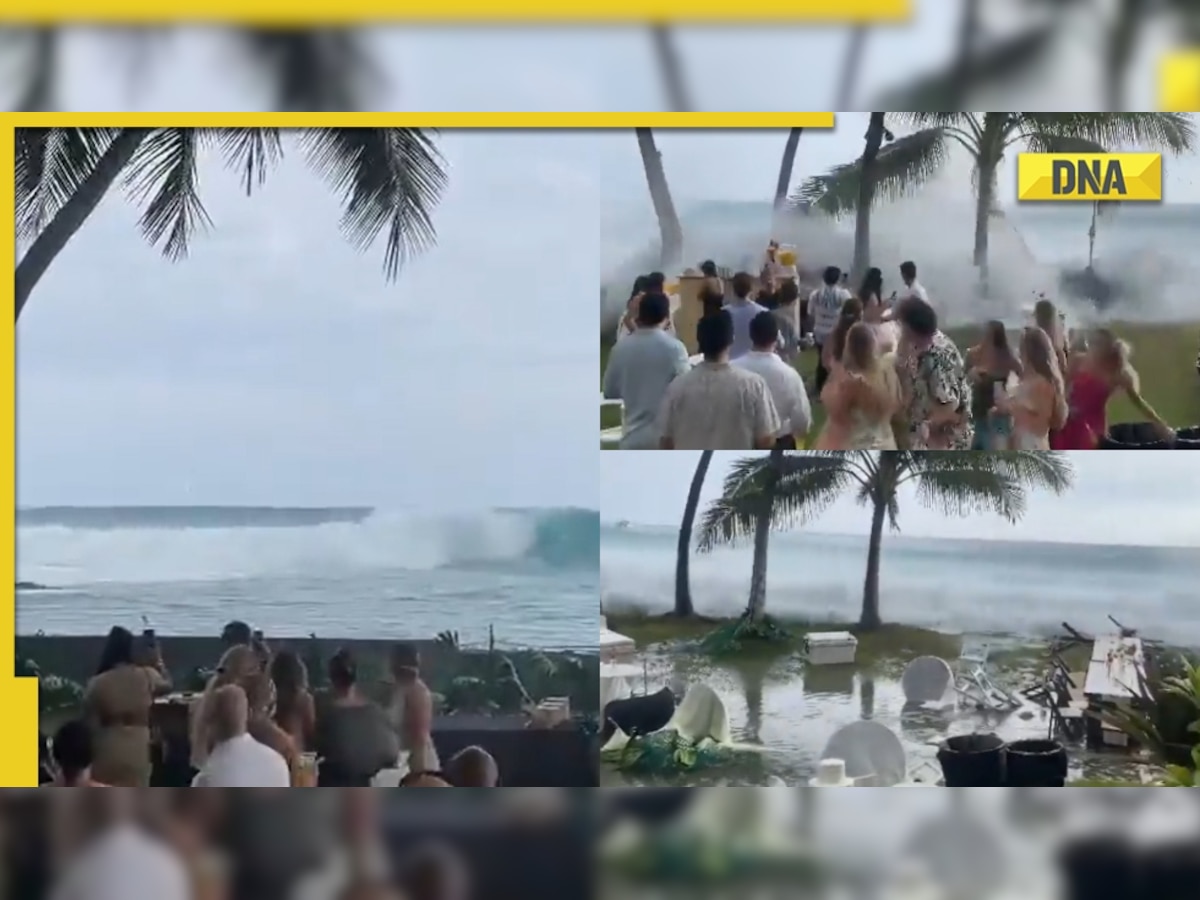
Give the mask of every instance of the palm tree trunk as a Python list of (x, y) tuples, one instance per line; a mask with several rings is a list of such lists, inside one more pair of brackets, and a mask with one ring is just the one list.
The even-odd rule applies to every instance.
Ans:
[(766, 602), (766, 584), (769, 541), (775, 495), (782, 472), (781, 464), (783, 452), (779, 447), (771, 449), (767, 477), (762, 497), (762, 506), (756, 519), (755, 528), (752, 572), (749, 599), (744, 618), (751, 622), (761, 621), (765, 614)]
[(834, 111), (848, 111), (853, 109), (853, 101), (858, 75), (860, 71), (868, 30), (865, 26), (858, 26), (852, 30), (843, 63), (835, 99)]
[(1104, 84), (1105, 108), (1110, 111), (1123, 111), (1126, 104), (1126, 81), (1135, 46), (1141, 34), (1143, 22), (1148, 12), (1145, 0), (1119, 0), (1116, 21), (1108, 32), (1105, 50)]
[(886, 504), (883, 498), (877, 494), (873, 500), (873, 511), (864, 588), (862, 608), (858, 627), (860, 631), (872, 631), (881, 628), (879, 594), (879, 581), (883, 528), (886, 515)]
[(695, 517), (698, 509), (701, 492), (714, 451), (702, 451), (692, 478), (678, 537), (676, 569), (675, 576), (675, 592), (674, 615), (681, 617), (687, 617), (694, 614), (694, 606), (690, 591), (689, 567), (692, 535)]
[(777, 213), (783, 208), (787, 200), (796, 155), (803, 128), (791, 128), (789, 132), (781, 161), (775, 192), (773, 208)]
[(996, 171), (992, 163), (981, 162), (979, 166), (979, 185), (976, 212), (973, 261), (979, 269), (980, 282), (986, 292), (988, 281), (989, 228), (995, 187)]
[(31, 54), (30, 71), (25, 88), (17, 100), (14, 111), (19, 112), (53, 112), (56, 105), (56, 75), (59, 56), (59, 32), (57, 28), (45, 27), (37, 29), (33, 35), (33, 50)]
[(670, 193), (660, 153), (657, 149), (652, 128), (639, 128), (635, 130), (651, 197), (659, 226), (662, 244), (660, 261), (664, 272), (679, 266), (682, 259), (683, 249), (683, 238), (682, 227)]
[(980, 29), (980, 14), (981, 0), (967, 0), (962, 11), (957, 39), (956, 55), (953, 69), (955, 74), (952, 82), (954, 94), (950, 99), (949, 108), (954, 111), (963, 109), (968, 88), (972, 79)]
[(121, 130), (73, 195), (61, 206), (18, 263), (15, 272), (15, 321), (18, 321), (33, 289), (55, 259), (95, 209), (151, 131), (143, 128)]
[(856, 283), (861, 280), (870, 264), (870, 216), (875, 184), (875, 163), (883, 142), (885, 126), (885, 112), (872, 112), (866, 137), (862, 160), (858, 204), (856, 209), (854, 247), (852, 269), (852, 281)]
[(651, 35), (659, 70), (670, 111), (675, 112), (688, 112), (694, 110), (686, 84), (686, 78), (673, 36), (669, 26), (660, 24), (652, 26)]

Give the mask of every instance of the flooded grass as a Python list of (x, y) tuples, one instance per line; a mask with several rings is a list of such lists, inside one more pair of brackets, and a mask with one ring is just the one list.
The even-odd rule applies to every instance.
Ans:
[[(951, 635), (909, 626), (888, 625), (877, 631), (860, 634), (856, 665), (808, 667), (799, 651), (804, 632), (812, 630), (856, 630), (848, 625), (781, 622), (796, 634), (795, 647), (714, 659), (699, 651), (699, 641), (722, 622), (699, 617), (682, 620), (671, 617), (609, 616), (609, 627), (634, 639), (639, 645), (637, 660), (646, 670), (646, 688), (652, 691), (671, 682), (710, 684), (726, 704), (735, 740), (761, 749), (745, 753), (734, 765), (652, 783), (704, 785), (721, 783), (762, 786), (774, 775), (793, 787), (805, 784), (814, 775), (824, 745), (835, 730), (856, 720), (872, 718), (899, 734), (912, 769), (929, 762), (921, 778), (935, 775), (937, 745), (948, 736), (974, 732), (994, 732), (1006, 740), (1047, 737), (1048, 713), (1034, 703), (1005, 715), (963, 708), (942, 711), (906, 710), (899, 678), (907, 662), (920, 655), (934, 655), (952, 662), (958, 657), (964, 640), (987, 640), (992, 648), (994, 680), (1014, 691), (1037, 681), (1045, 665), (1045, 643), (1013, 637)], [(1070, 778), (1093, 781), (1140, 780), (1146, 761), (1121, 753), (1095, 753), (1072, 747)], [(610, 786), (652, 782), (634, 781), (618, 771), (602, 772), (602, 784)]]

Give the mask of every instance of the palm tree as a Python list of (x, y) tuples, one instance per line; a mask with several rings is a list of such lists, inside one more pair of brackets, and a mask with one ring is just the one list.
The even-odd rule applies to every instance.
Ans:
[(748, 603), (742, 618), (743, 623), (755, 624), (764, 620), (766, 604), (766, 584), (769, 536), (774, 520), (775, 492), (780, 483), (784, 455), (780, 448), (771, 449), (768, 457), (756, 461), (754, 489), (747, 493), (746, 473), (738, 466), (726, 477), (722, 499), (713, 502), (705, 512), (697, 547), (700, 552), (709, 552), (719, 544), (725, 542), (723, 530), (726, 519), (725, 498), (735, 496), (741, 499), (745, 518), (739, 521), (746, 527), (746, 534), (753, 534), (753, 563)]
[(882, 536), (885, 523), (898, 530), (900, 487), (911, 483), (919, 503), (948, 515), (965, 516), (989, 511), (1015, 523), (1025, 512), (1027, 491), (1032, 487), (1062, 494), (1073, 482), (1073, 470), (1067, 455), (1043, 451), (975, 452), (937, 451), (818, 451), (786, 456), (774, 465), (760, 456), (736, 462), (726, 479), (724, 495), (707, 509), (700, 544), (703, 550), (739, 541), (752, 534), (757, 538), (765, 509), (772, 526), (780, 529), (814, 520), (844, 494), (853, 494), (860, 504), (871, 507), (872, 517), (859, 630), (875, 630), (881, 626), (879, 587)]
[(682, 260), (683, 250), (683, 235), (682, 226), (671, 195), (660, 153), (657, 148), (652, 129), (648, 128), (635, 129), (648, 186), (660, 231), (661, 240), (660, 263), (663, 270), (670, 270), (678, 266)]
[[(193, 235), (211, 223), (200, 198), (197, 162), (206, 150), (215, 149), (239, 172), (247, 195), (261, 186), (269, 169), (283, 156), (283, 136), (279, 129), (95, 128), (91, 129), (18, 129), (16, 137), (16, 222), (18, 239), (28, 247), (15, 268), (17, 320), (37, 283), (120, 177), (143, 208), (140, 225), (143, 235), (172, 261), (186, 256)], [(432, 245), (436, 236), (430, 215), (446, 184), (445, 166), (428, 130), (347, 128), (296, 131), (295, 142), (317, 174), (343, 195), (342, 229), (352, 244), (363, 250), (384, 232), (384, 275), (393, 279), (408, 257)]]
[(859, 25), (854, 27), (851, 31), (836, 91), (834, 109), (838, 111), (847, 111), (852, 109), (858, 76), (861, 70), (862, 59), (869, 31), (868, 27)]
[(856, 283), (863, 277), (870, 264), (870, 214), (875, 186), (877, 160), (885, 138), (890, 140), (894, 137), (885, 127), (885, 112), (871, 112), (863, 153), (860, 161), (861, 175), (859, 187), (860, 194), (856, 210), (855, 230), (852, 269), (852, 277)]
[[(250, 64), (255, 75), (269, 87), (276, 110), (296, 112), (351, 111), (367, 107), (373, 89), (383, 83), (383, 76), (360, 31), (344, 29), (285, 29), (239, 28), (228, 31), (235, 54)], [(63, 32), (58, 28), (42, 27), (18, 29), (0, 29), (0, 54), (16, 73), (14, 111), (52, 111), (60, 107), (60, 85)], [(148, 65), (164, 47), (164, 38), (173, 33), (167, 29), (141, 28), (113, 30), (112, 43), (117, 62), (129, 70), (130, 82), (135, 86), (144, 82)]]
[[(1016, 144), (1037, 152), (1096, 152), (1121, 145), (1179, 153), (1192, 149), (1196, 143), (1195, 125), (1188, 113), (1162, 113), (907, 112), (889, 114), (917, 127), (917, 131), (892, 143), (876, 158), (874, 197), (895, 198), (913, 193), (943, 168), (951, 143), (965, 149), (972, 157), (977, 197), (974, 238), (974, 261), (986, 283), (989, 221), (995, 207), (997, 171), (1008, 150)], [(835, 216), (855, 210), (860, 202), (863, 168), (861, 159), (804, 182), (797, 198)]]
[(689, 567), (693, 529), (701, 493), (708, 469), (711, 463), (713, 451), (709, 450), (701, 452), (691, 481), (678, 537), (675, 583), (675, 595), (674, 614), (678, 617), (691, 617), (694, 613), (694, 606), (690, 591)]

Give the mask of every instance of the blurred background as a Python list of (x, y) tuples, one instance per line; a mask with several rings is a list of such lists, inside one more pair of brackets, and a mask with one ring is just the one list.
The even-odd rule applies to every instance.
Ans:
[(1100, 900), (1111, 897), (1193, 897), (1200, 863), (1200, 804), (1184, 793), (1131, 789), (1066, 793), (1052, 789), (830, 792), (819, 789), (720, 789), (608, 791), (601, 802), (624, 807), (609, 818), (599, 843), (600, 897), (665, 897), (880, 898), (884, 900)]
[(8, 790), (0, 800), (2, 841), (0, 897), (69, 900), (222, 900), (241, 897), (265, 900), (501, 900), (518, 897), (555, 899), (588, 897), (590, 877), (587, 806), (566, 791), (533, 789), (498, 792), (459, 792), (439, 801), (426, 796), (367, 789), (308, 791), (135, 790), (119, 788), (96, 791)]
[(7, 29), (0, 33), (0, 81), (5, 109), (30, 111), (143, 109), (214, 110), (649, 110), (944, 109), (1121, 110), (1154, 109), (1158, 99), (1157, 64), (1166, 52), (1200, 44), (1200, 5), (1191, 0), (915, 0), (916, 14), (910, 24), (874, 28), (779, 26), (631, 27), (379, 28), (293, 32), (224, 28), (97, 29), (93, 28)]

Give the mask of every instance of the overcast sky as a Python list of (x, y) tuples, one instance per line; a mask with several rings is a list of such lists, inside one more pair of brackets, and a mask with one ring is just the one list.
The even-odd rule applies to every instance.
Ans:
[[(1093, 451), (1070, 454), (1076, 471), (1075, 487), (1065, 495), (1030, 493), (1025, 519), (1015, 527), (996, 517), (948, 518), (919, 506), (910, 490), (902, 493), (900, 523), (905, 536), (1170, 546), (1200, 546), (1200, 512), (1194, 499), (1200, 495), (1200, 467), (1183, 452), (1119, 454)], [(673, 526), (679, 522), (699, 453), (675, 451), (667, 453), (601, 453), (601, 521)], [(832, 533), (867, 534), (870, 517), (849, 497), (828, 510), (811, 528)], [(732, 462), (750, 454), (717, 452), (707, 475), (702, 503), (719, 496), (722, 482)]]
[[(434, 214), (439, 244), (389, 285), (381, 274), (382, 248), (358, 254), (340, 237), (338, 197), (294, 154), (249, 201), (217, 158), (203, 161), (202, 192), (216, 227), (194, 241), (191, 259), (170, 264), (135, 231), (136, 209), (119, 192), (105, 199), (38, 286), (19, 324), (19, 498), (22, 505), (215, 503), (477, 507), (496, 505), (597, 505), (595, 308), (597, 207), (588, 134), (454, 132), (439, 137), (449, 168), (449, 190)], [(226, 93), (189, 82), (162, 84), (144, 100), (145, 106), (237, 106)], [(484, 80), (497, 96), (527, 97), (539, 88), (534, 66), (496, 67)], [(443, 87), (431, 79), (413, 88), (429, 109), (452, 109), (461, 102), (461, 80)], [(69, 85), (97, 107), (120, 106), (121, 86), (75, 79)], [(556, 98), (570, 107), (569, 78), (562, 78)], [(414, 74), (426, 49), (414, 48)]]

